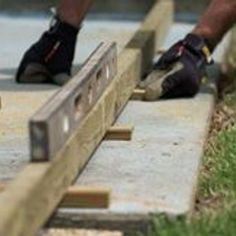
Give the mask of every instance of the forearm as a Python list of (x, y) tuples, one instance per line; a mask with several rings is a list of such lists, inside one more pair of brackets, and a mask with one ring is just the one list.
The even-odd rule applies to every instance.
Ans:
[(193, 33), (203, 37), (207, 39), (209, 42), (213, 50), (215, 48), (225, 34), (233, 25), (236, 21), (236, 0), (212, 0), (212, 1), (209, 7), (193, 31)]
[(57, 12), (61, 20), (63, 20), (72, 25), (76, 27), (79, 27), (89, 9), (91, 5), (92, 1), (93, 0), (60, 0), (59, 4), (57, 8)]

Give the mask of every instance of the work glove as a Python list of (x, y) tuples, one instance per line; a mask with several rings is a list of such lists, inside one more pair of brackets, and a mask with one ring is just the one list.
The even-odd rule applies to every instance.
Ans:
[(39, 40), (28, 49), (24, 55), (17, 72), (16, 77), (16, 81), (19, 83), (52, 83), (60, 85), (64, 84), (69, 80), (71, 73), (72, 61), (73, 61), (76, 44), (77, 39), (78, 29), (66, 23), (61, 21), (58, 17), (56, 17), (53, 24), (50, 26), (49, 30), (44, 33)]
[(197, 35), (192, 34), (188, 34), (184, 39), (180, 41), (175, 44), (166, 52), (165, 52), (153, 67), (152, 71), (146, 79), (140, 83), (140, 87), (146, 90), (145, 95), (145, 100), (152, 101), (156, 100), (160, 98), (168, 98), (191, 97), (198, 93), (202, 78), (203, 78), (206, 72), (206, 66), (213, 63), (210, 50), (205, 40)]

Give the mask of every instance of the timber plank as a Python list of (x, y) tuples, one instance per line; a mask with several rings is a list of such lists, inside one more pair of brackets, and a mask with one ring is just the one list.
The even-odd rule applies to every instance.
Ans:
[[(50, 163), (32, 163), (27, 166), (0, 196), (0, 235), (15, 236), (23, 235), (34, 236), (37, 231), (48, 219), (62, 199), (68, 188), (75, 179), (102, 140), (106, 132), (125, 106), (142, 75), (151, 65), (153, 55), (153, 51), (162, 40), (167, 30), (167, 23), (170, 24), (170, 17), (173, 12), (173, 1), (165, 0), (157, 1), (153, 9), (132, 41), (136, 44), (130, 43), (118, 58), (118, 74), (99, 100), (85, 118), (73, 137), (69, 140), (65, 146)], [(158, 34), (157, 41), (155, 38), (157, 32)], [(148, 31), (144, 34), (140, 33)]]

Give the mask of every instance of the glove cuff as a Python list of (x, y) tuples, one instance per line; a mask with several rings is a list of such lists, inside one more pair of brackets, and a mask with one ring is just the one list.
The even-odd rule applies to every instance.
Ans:
[(213, 63), (213, 59), (211, 55), (212, 52), (209, 46), (208, 45), (207, 41), (203, 38), (194, 34), (188, 34), (182, 42), (184, 46), (190, 50), (191, 51), (199, 53), (204, 57), (207, 64), (211, 64)]
[(48, 32), (49, 35), (56, 35), (64, 40), (68, 42), (72, 41), (73, 42), (76, 40), (78, 32), (79, 32), (80, 28), (77, 28), (71, 25), (66, 22), (62, 21), (58, 16), (59, 15), (55, 15), (53, 20), (52, 21), (49, 29)]

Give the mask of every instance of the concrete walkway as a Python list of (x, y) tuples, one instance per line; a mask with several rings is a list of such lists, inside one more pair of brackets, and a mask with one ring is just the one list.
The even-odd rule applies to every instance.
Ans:
[[(132, 142), (118, 142), (104, 141), (95, 154), (77, 181), (78, 185), (109, 187), (112, 189), (112, 201), (109, 209), (100, 211), (92, 210), (88, 211), (61, 209), (51, 223), (58, 225), (90, 227), (102, 226), (110, 228), (137, 227), (145, 227), (144, 223), (148, 220), (150, 215), (163, 212), (173, 215), (187, 214), (192, 209), (203, 148), (214, 106), (214, 94), (212, 90), (203, 90), (195, 99), (182, 99), (149, 103), (141, 102), (130, 102), (117, 122), (123, 124), (130, 124), (135, 126), (134, 136)], [(11, 179), (22, 169), (29, 159), (28, 146), (27, 120), (45, 101), (57, 91), (58, 87), (43, 85), (15, 85), (13, 78), (14, 73), (22, 54), (32, 41), (38, 38), (39, 34), (45, 29), (47, 24), (45, 20), (37, 20), (21, 19), (13, 20), (0, 17), (0, 27), (2, 31), (0, 42), (4, 47), (0, 48), (1, 61), (0, 66), (0, 92), (3, 107), (0, 111), (0, 177), (2, 181)], [(80, 45), (76, 54), (76, 64), (81, 63), (100, 41), (118, 41), (120, 51), (138, 27), (139, 23), (109, 22), (88, 22), (81, 34)], [(174, 24), (165, 46), (167, 47), (190, 31), (192, 25)], [(223, 49), (219, 49), (217, 57), (220, 61)]]

